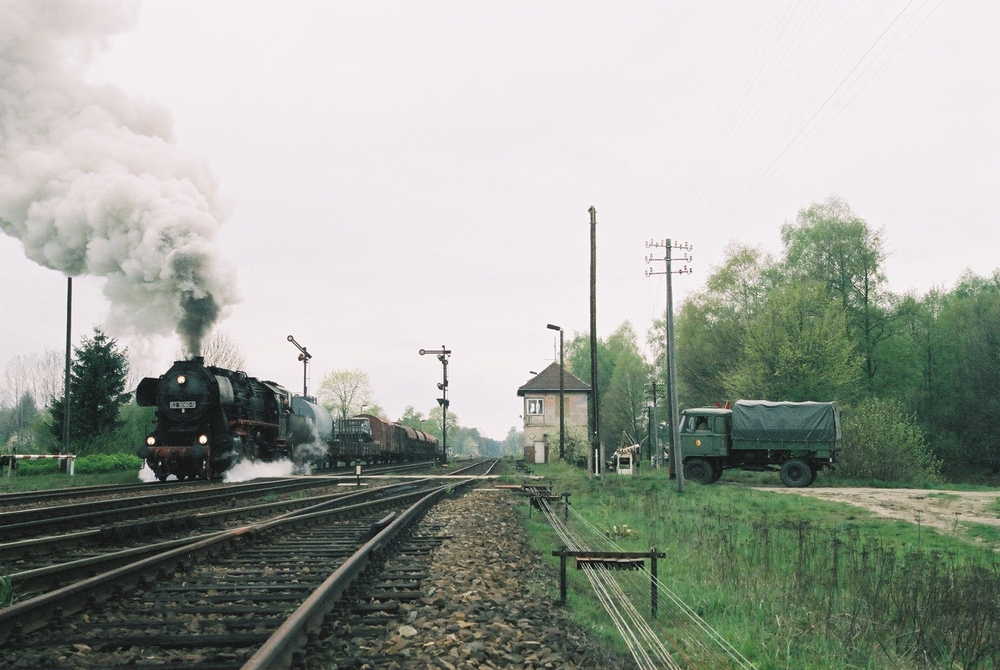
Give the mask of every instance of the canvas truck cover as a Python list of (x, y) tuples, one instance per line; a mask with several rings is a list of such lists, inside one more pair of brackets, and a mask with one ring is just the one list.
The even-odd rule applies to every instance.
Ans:
[(778, 402), (751, 400), (738, 400), (732, 408), (732, 419), (731, 436), (734, 441), (759, 442), (833, 443), (841, 440), (840, 409), (836, 402)]

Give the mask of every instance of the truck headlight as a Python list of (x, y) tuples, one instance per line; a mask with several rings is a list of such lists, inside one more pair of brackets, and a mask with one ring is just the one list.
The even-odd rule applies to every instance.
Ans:
[(148, 436), (146, 439), (146, 443), (148, 446), (152, 446), (156, 444), (156, 440), (154, 436)]
[(199, 444), (204, 445), (208, 444), (208, 436), (204, 434), (203, 434), (199, 436), (198, 440)]

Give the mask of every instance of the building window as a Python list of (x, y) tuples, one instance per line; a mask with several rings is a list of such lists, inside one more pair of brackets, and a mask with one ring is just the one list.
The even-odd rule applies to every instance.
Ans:
[(543, 399), (526, 399), (526, 414), (529, 416), (538, 416), (543, 415)]

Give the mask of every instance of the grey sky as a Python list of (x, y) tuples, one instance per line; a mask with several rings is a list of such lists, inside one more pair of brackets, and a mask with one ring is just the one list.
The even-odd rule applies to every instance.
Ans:
[[(885, 228), (890, 283), (897, 292), (952, 285), (966, 268), (987, 275), (999, 266), (1000, 91), (1000, 5), (991, 1), (731, 2), (646, 3), (494, 2), (143, 2), (135, 26), (112, 37), (85, 71), (86, 78), (159, 103), (172, 112), (177, 146), (208, 161), (233, 212), (219, 235), (220, 254), (238, 270), (240, 301), (220, 326), (244, 344), (250, 373), (300, 389), (301, 371), (289, 333), (313, 353), (312, 389), (330, 369), (362, 367), (372, 375), (377, 399), (393, 419), (409, 404), (424, 412), (434, 405), (441, 365), (417, 350), (445, 344), (454, 351), (450, 367), (452, 408), (462, 422), (500, 440), (522, 413), (515, 389), (553, 358), (552, 322), (572, 333), (589, 328), (589, 206), (598, 208), (598, 327), (602, 338), (627, 319), (642, 336), (664, 307), (664, 278), (645, 278), (645, 240), (669, 237), (694, 244), (694, 274), (677, 279), (676, 299), (698, 289), (732, 240), (779, 251), (779, 227), (803, 208), (836, 192), (871, 226)], [(13, 356), (63, 347), (66, 279), (25, 259), (20, 241), (0, 235), (4, 324), (0, 331), (0, 368)], [(75, 280), (74, 342), (108, 317), (101, 279)], [(124, 343), (150, 353), (150, 373), (161, 374), (179, 345), (171, 339)]]

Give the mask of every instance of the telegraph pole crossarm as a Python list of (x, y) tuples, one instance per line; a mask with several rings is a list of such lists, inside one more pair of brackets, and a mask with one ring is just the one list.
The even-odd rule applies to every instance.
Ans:
[[(686, 264), (693, 260), (689, 253), (692, 249), (692, 245), (673, 243), (669, 238), (660, 242), (651, 240), (646, 243), (647, 248), (664, 249), (664, 258), (656, 258), (651, 255), (645, 258), (647, 264), (655, 262), (665, 262), (665, 269), (662, 273), (647, 268), (645, 276), (665, 275), (667, 286), (667, 300), (665, 320), (665, 328), (668, 396), (670, 416), (670, 467), (674, 470), (678, 492), (683, 492), (683, 458), (679, 437), (679, 413), (677, 393), (673, 314), (672, 281), (672, 274), (690, 274), (694, 271)], [(686, 263), (680, 270), (672, 269), (672, 253), (674, 249), (684, 252), (683, 256), (675, 259)]]

